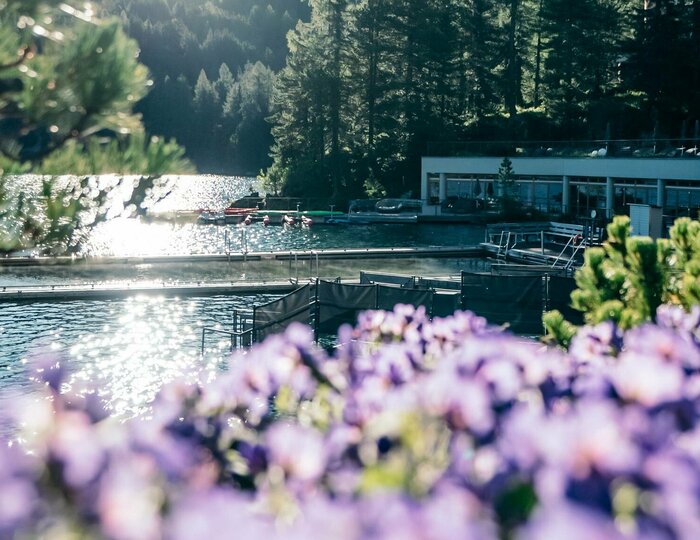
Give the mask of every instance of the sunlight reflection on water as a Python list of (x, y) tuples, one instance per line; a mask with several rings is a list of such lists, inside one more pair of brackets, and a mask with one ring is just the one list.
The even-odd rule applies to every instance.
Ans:
[[(115, 413), (124, 416), (140, 414), (163, 384), (183, 375), (191, 380), (216, 372), (227, 353), (227, 338), (209, 337), (205, 356), (199, 354), (202, 325), (230, 324), (232, 309), (249, 308), (272, 297), (260, 296), (171, 299), (136, 297), (110, 301), (104, 300), (51, 303), (4, 304), (0, 306), (0, 409), (11, 391), (29, 395), (34, 387), (27, 371), (27, 359), (33, 354), (62, 354), (72, 373), (68, 383), (72, 390), (84, 393), (94, 386)], [(84, 243), (82, 254), (128, 256), (220, 253), (243, 250), (243, 230), (250, 251), (284, 251), (305, 249), (474, 245), (483, 240), (483, 228), (474, 226), (440, 225), (389, 225), (321, 227), (294, 229), (272, 226), (265, 229), (260, 222), (244, 229), (235, 225), (219, 226), (180, 222), (157, 222), (118, 218), (99, 225)], [(428, 275), (458, 274), (465, 261), (416, 259), (389, 261), (322, 261), (316, 265), (281, 261), (260, 261), (256, 263), (184, 263), (176, 265), (86, 265), (0, 268), (0, 285), (9, 286), (138, 282), (171, 283), (186, 281), (229, 281), (300, 278), (321, 275), (330, 278), (351, 274), (356, 277), (360, 269)], [(203, 208), (221, 208), (249, 193), (254, 186), (254, 179), (210, 176), (173, 177), (175, 190), (155, 207), (162, 212)], [(15, 189), (35, 193), (41, 184), (40, 177), (17, 177)]]
[[(178, 255), (222, 253), (228, 251), (243, 251), (243, 230), (247, 236), (246, 244), (249, 251), (282, 251), (306, 249), (375, 247), (415, 247), (455, 245), (475, 245), (483, 240), (483, 227), (469, 225), (391, 224), (340, 226), (325, 226), (315, 225), (311, 228), (284, 228), (280, 226), (263, 227), (259, 222), (247, 228), (232, 224), (223, 226), (198, 224), (191, 221), (153, 221), (134, 218), (115, 218), (99, 225), (89, 233), (79, 249), (80, 254), (97, 256), (102, 255), (120, 256)], [(166, 177), (172, 189), (169, 195), (153, 207), (154, 211), (161, 214), (206, 208), (221, 210), (258, 187), (254, 178), (197, 175)], [(26, 175), (13, 178), (13, 189), (37, 194), (41, 184), (41, 177)], [(104, 183), (113, 183), (118, 177), (106, 175), (98, 178)], [(66, 181), (67, 177), (61, 177), (58, 181)]]
[(201, 327), (218, 325), (224, 329), (230, 324), (233, 310), (251, 307), (274, 297), (257, 295), (244, 297), (189, 298), (185, 299), (139, 296), (113, 301), (68, 302), (52, 304), (7, 304), (0, 312), (0, 396), (16, 392), (29, 395), (33, 390), (27, 359), (36, 354), (60, 354), (71, 373), (66, 390), (81, 393), (98, 392), (113, 413), (122, 416), (141, 414), (163, 384), (181, 377), (194, 381), (218, 371), (228, 354), (229, 342), (225, 336), (207, 337), (205, 356), (200, 355)]

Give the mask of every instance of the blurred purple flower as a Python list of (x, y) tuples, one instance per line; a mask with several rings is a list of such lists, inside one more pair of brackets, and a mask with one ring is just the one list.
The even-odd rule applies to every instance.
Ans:
[(131, 450), (137, 453), (148, 455), (156, 463), (158, 468), (165, 477), (172, 482), (187, 480), (190, 476), (202, 462), (204, 452), (197, 444), (196, 440), (188, 438), (177, 437), (152, 420), (135, 419), (129, 423), (129, 442)]
[(153, 462), (144, 456), (118, 454), (111, 460), (107, 469), (100, 481), (99, 497), (97, 502), (101, 527), (106, 536), (115, 540), (148, 540), (161, 538), (161, 527), (160, 510), (164, 495), (155, 483), (157, 471)]
[(38, 501), (34, 478), (30, 467), (30, 459), (15, 447), (9, 447), (0, 443), (0, 538), (14, 538), (17, 531), (25, 525), (29, 524), (36, 508), (35, 506)]
[(288, 423), (277, 423), (268, 430), (265, 438), (267, 442), (269, 467), (278, 467), (283, 470), (287, 478), (307, 483), (317, 481), (325, 470), (327, 455), (322, 436), (318, 431)]
[(63, 479), (70, 486), (74, 488), (80, 488), (96, 479), (107, 461), (106, 449), (102, 437), (107, 433), (100, 434), (95, 430), (89, 417), (84, 413), (77, 411), (66, 411), (57, 416), (53, 433), (49, 440), (50, 458), (59, 464)]
[(362, 538), (362, 517), (359, 513), (357, 505), (331, 500), (324, 496), (314, 496), (304, 501), (298, 518), (292, 526), (279, 532), (278, 537), (285, 540), (353, 540)]
[(177, 502), (167, 518), (163, 537), (167, 540), (193, 540), (197, 539), (214, 540), (228, 540), (235, 538), (255, 539), (274, 538), (278, 536), (272, 526), (265, 520), (253, 514), (251, 502), (231, 489), (217, 488), (207, 491), (194, 491)]
[[(610, 323), (580, 329), (568, 353), (511, 336), (469, 312), (429, 322), (424, 310), (401, 305), (393, 312), (366, 312), (356, 326), (339, 329), (340, 347), (331, 358), (313, 344), (309, 329), (296, 326), (229, 360), (229, 370), (199, 387), (178, 382), (166, 386), (155, 400), (150, 418), (120, 424), (106, 419), (98, 396), (61, 395), (62, 366), (48, 363), (41, 373), (50, 399), (32, 404), (36, 421), (28, 425), (26, 442), (35, 454), (28, 462), (0, 449), (0, 538), (20, 532), (31, 537), (43, 534), (45, 524), (69, 519), (77, 532), (121, 540), (249, 537), (254, 538), (383, 538), (437, 540), (452, 538), (592, 538), (695, 539), (700, 528), (700, 356), (698, 345), (699, 307), (689, 313), (665, 308), (658, 310), (659, 326), (647, 325), (623, 333)], [(530, 502), (501, 505), (502, 497), (511, 496), (514, 487), (525, 486)], [(403, 462), (415, 468), (416, 481), (404, 482)], [(250, 500), (234, 487), (256, 493)]]
[(437, 416), (443, 416), (454, 430), (468, 429), (474, 433), (481, 435), (485, 434), (493, 428), (494, 422), (494, 416), (488, 391), (484, 384), (474, 380), (461, 380), (457, 378), (447, 370), (442, 370), (430, 375), (422, 386), (420, 397), (421, 402), (427, 411)]
[(28, 360), (29, 369), (38, 380), (48, 386), (53, 393), (58, 393), (67, 375), (66, 363), (63, 355), (58, 352), (50, 350), (40, 350), (31, 354)]
[(617, 392), (624, 400), (636, 402), (646, 406), (651, 407), (670, 401), (674, 401), (681, 398), (683, 383), (685, 375), (678, 364), (665, 362), (657, 356), (650, 356), (639, 351), (626, 351), (621, 354), (618, 362), (611, 370), (611, 376), (612, 382)]
[(644, 325), (630, 330), (625, 334), (624, 342), (626, 351), (636, 352), (647, 357), (655, 357), (670, 363), (692, 369), (700, 369), (700, 351), (695, 343), (690, 339), (689, 335), (669, 328), (663, 328), (649, 324)]
[(605, 362), (605, 357), (616, 356), (622, 345), (622, 334), (618, 328), (614, 323), (607, 321), (591, 327), (583, 327), (574, 337), (569, 348), (569, 353), (578, 363), (585, 364), (593, 364), (597, 367), (602, 366)]
[(609, 517), (601, 513), (591, 511), (577, 505), (562, 502), (554, 506), (540, 507), (531, 520), (520, 532), (516, 537), (520, 540), (620, 540), (627, 538), (618, 531)]
[(700, 327), (700, 306), (695, 305), (691, 307), (690, 311), (686, 312), (682, 306), (666, 304), (662, 304), (657, 308), (656, 321), (658, 325), (663, 328), (673, 329), (683, 331), (693, 335), (697, 338)]

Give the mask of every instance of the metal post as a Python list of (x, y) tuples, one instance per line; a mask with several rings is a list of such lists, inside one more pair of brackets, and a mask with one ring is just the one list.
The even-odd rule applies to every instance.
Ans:
[(659, 178), (657, 181), (657, 205), (662, 209), (662, 213), (665, 208), (666, 204), (666, 180)]
[(321, 308), (319, 300), (319, 280), (317, 277), (315, 285), (314, 298), (314, 306), (312, 310), (314, 314), (314, 338), (317, 343), (319, 336), (319, 332), (320, 318)]
[(562, 214), (568, 214), (570, 210), (570, 180), (569, 176), (563, 176), (562, 181)]
[(614, 216), (614, 183), (613, 178), (607, 176), (606, 181), (606, 215), (609, 220)]
[(202, 330), (201, 350), (201, 355), (203, 355), (204, 354), (205, 340), (206, 327), (203, 327)]
[(545, 251), (544, 248), (544, 230), (540, 231), (541, 247), (541, 251), (544, 256)]
[(439, 173), (439, 202), (441, 203), (445, 201), (447, 197), (446, 192), (447, 194), (446, 173)]

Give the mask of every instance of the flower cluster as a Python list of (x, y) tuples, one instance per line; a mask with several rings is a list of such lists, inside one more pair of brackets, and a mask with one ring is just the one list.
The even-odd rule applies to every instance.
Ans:
[(662, 305), (655, 323), (623, 332), (611, 322), (581, 329), (572, 341), (569, 353), (510, 335), (469, 312), (430, 322), (421, 308), (398, 306), (394, 312), (365, 312), (354, 327), (342, 327), (332, 355), (315, 347), (310, 330), (298, 325), (247, 352), (234, 355), (218, 379), (195, 386), (174, 383), (161, 391), (149, 417), (121, 423), (106, 416), (95, 401), (59, 393), (63, 373), (57, 364), (43, 366), (41, 375), (51, 396), (23, 420), (29, 454), (14, 446), (0, 450), (0, 537), (42, 534), (51, 538), (83, 536), (121, 540), (258, 538), (547, 539), (695, 539), (700, 533), (700, 312)]

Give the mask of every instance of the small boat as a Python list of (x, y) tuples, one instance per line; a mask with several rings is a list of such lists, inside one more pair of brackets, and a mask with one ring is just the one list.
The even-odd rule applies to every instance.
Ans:
[(348, 220), (347, 216), (342, 215), (339, 217), (331, 217), (326, 219), (324, 223), (328, 225), (345, 225), (349, 224), (349, 220)]
[(203, 211), (197, 219), (197, 223), (208, 224), (222, 225), (226, 224), (226, 215), (222, 212)]
[(223, 211), (227, 216), (234, 215), (246, 215), (254, 213), (257, 211), (257, 208), (234, 208), (230, 207), (223, 210)]

